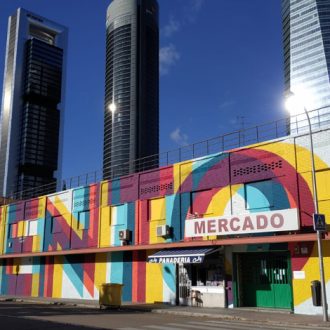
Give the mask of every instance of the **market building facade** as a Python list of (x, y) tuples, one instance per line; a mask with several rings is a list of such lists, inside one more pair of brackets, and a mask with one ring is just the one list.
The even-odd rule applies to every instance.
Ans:
[[(296, 135), (207, 156), (119, 178), (3, 206), (0, 213), (0, 295), (35, 296), (58, 298), (98, 299), (100, 285), (104, 283), (123, 283), (123, 301), (152, 303), (161, 302), (174, 304), (233, 308), (246, 306), (288, 309), (295, 313), (322, 314), (322, 307), (312, 305), (311, 281), (319, 279), (317, 240), (312, 218), (314, 212), (309, 142), (308, 135)], [(313, 133), (319, 209), (325, 214), (328, 226), (330, 217), (330, 130), (322, 130)], [(322, 241), (323, 247), (327, 296), (330, 297), (330, 237), (325, 233)]]

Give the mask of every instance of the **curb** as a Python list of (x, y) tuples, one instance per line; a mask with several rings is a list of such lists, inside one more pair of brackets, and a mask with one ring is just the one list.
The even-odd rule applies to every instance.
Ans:
[[(197, 312), (183, 311), (172, 309), (164, 309), (154, 308), (156, 309), (126, 305), (123, 305), (118, 309), (115, 310), (126, 312), (124, 311), (131, 311), (145, 313), (166, 314), (171, 315), (191, 317), (205, 317), (213, 319), (226, 320), (240, 321), (249, 322), (257, 322), (256, 320), (242, 316), (237, 315), (221, 314), (217, 314), (201, 312)], [(96, 309), (100, 308), (98, 304), (94, 304), (78, 303), (62, 301), (39, 300), (19, 298), (13, 298), (0, 298), (0, 302), (17, 302), (38, 304), (49, 305), (53, 305), (84, 308)], [(296, 321), (288, 322), (279, 320), (275, 320), (265, 319), (266, 320), (257, 321), (259, 323), (266, 323), (272, 325), (289, 327), (302, 327), (312, 329), (330, 329), (328, 324), (314, 323), (294, 322)], [(111, 311), (111, 308), (106, 309)]]
[[(250, 322), (255, 322), (257, 321), (252, 319), (236, 315), (221, 314), (223, 315), (215, 314), (202, 313), (194, 312), (178, 311), (168, 310), (156, 309), (151, 311), (152, 313), (165, 314), (170, 314), (179, 316), (200, 317), (206, 317), (215, 319), (230, 320)], [(288, 322), (278, 321), (266, 319), (258, 322), (262, 323), (266, 323), (271, 325), (284, 326), (289, 328), (294, 326), (297, 327), (299, 326), (320, 329), (330, 329), (328, 325), (324, 324), (307, 323), (297, 322)]]

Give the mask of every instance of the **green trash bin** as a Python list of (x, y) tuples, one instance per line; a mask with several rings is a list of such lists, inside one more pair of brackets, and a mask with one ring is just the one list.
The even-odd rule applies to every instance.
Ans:
[(121, 302), (122, 290), (123, 284), (111, 283), (105, 283), (100, 286), (99, 296), (99, 300), (100, 308), (102, 308), (102, 306), (111, 307), (119, 307), (121, 306)]

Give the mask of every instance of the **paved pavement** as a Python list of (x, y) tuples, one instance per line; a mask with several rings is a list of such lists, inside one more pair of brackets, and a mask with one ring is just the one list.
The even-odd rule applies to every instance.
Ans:
[[(241, 308), (230, 309), (222, 308), (184, 307), (173, 306), (162, 304), (130, 304), (124, 303), (119, 310), (108, 310), (103, 313), (94, 310), (99, 308), (98, 302), (91, 300), (58, 299), (46, 298), (39, 298), (0, 296), (0, 309), (8, 304), (22, 302), (22, 307), (27, 304), (38, 305), (38, 310), (43, 311), (39, 304), (44, 304), (55, 307), (59, 306), (63, 307), (63, 320), (69, 324), (73, 324), (70, 320), (70, 316), (74, 311), (76, 315), (85, 314), (80, 310), (85, 310), (88, 315), (87, 319), (91, 326), (97, 326), (99, 321), (101, 328), (110, 328), (106, 326), (107, 322), (106, 315), (110, 314), (122, 316), (137, 313), (143, 313), (151, 315), (154, 319), (163, 318), (169, 322), (159, 325), (156, 321), (151, 324), (144, 325), (143, 327), (126, 327), (125, 330), (136, 329), (191, 329), (231, 329), (228, 324), (235, 329), (290, 329), (330, 329), (330, 323), (323, 322), (322, 315), (307, 315), (291, 314), (287, 311)], [(182, 317), (189, 321), (173, 321), (176, 319)], [(2, 308), (1, 316), (8, 316)], [(79, 324), (79, 315), (75, 324)], [(42, 321), (42, 314), (38, 319)], [(47, 320), (49, 320), (49, 315), (47, 314)], [(200, 321), (204, 324), (202, 328)]]

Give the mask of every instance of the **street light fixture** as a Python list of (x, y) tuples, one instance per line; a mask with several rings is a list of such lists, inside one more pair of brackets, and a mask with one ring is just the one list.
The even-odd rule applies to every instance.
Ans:
[[(310, 144), (311, 155), (312, 177), (313, 196), (314, 202), (314, 210), (315, 214), (319, 214), (318, 199), (317, 192), (316, 175), (314, 154), (313, 139), (312, 132), (312, 128), (309, 114), (306, 108), (306, 103), (304, 103), (303, 99), (298, 97), (294, 94), (290, 92), (286, 100), (286, 107), (291, 115), (297, 115), (303, 113), (306, 115), (308, 123)], [(321, 291), (323, 312), (323, 321), (328, 322), (328, 310), (326, 294), (326, 286), (324, 274), (323, 254), (322, 247), (322, 242), (321, 231), (317, 229), (318, 256), (319, 260), (319, 266), (321, 287)]]

